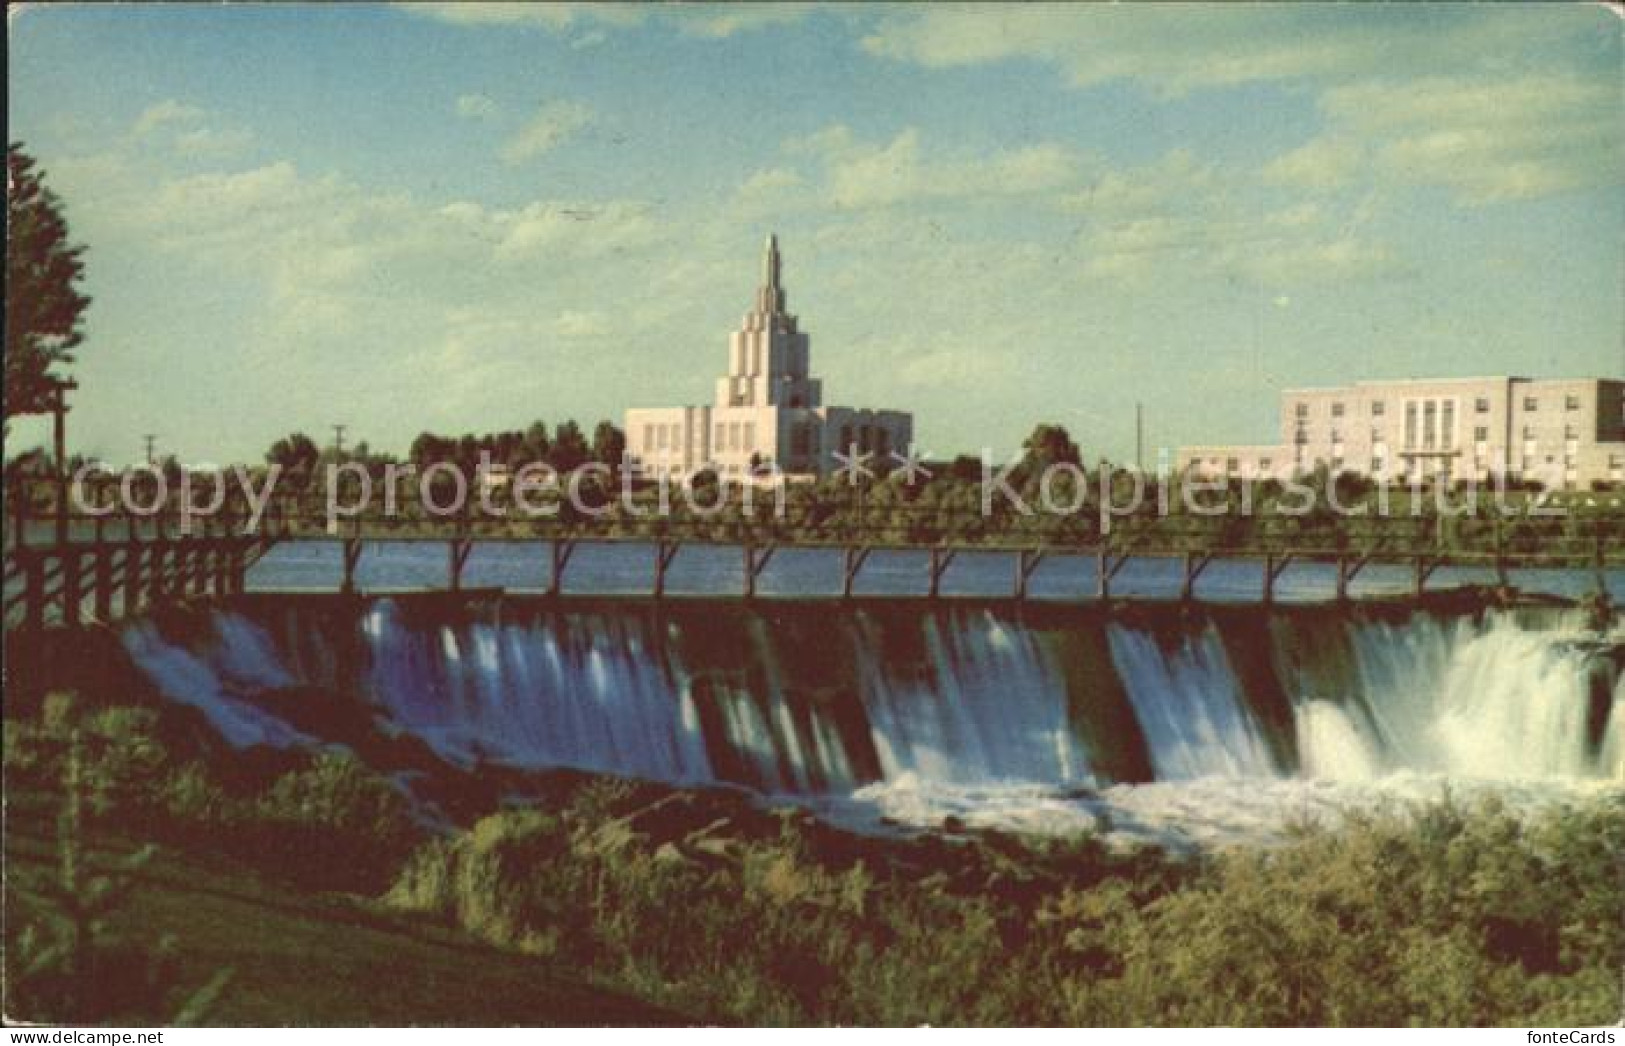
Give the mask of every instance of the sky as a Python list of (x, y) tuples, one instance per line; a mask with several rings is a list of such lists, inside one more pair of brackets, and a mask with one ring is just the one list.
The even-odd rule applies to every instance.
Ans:
[[(625, 407), (709, 403), (731, 332), (751, 303), (766, 233), (780, 234), (791, 310), (801, 315), (828, 404), (912, 409), (919, 449), (934, 456), (1015, 447), (1038, 421), (1064, 424), (1089, 455), (1131, 456), (1136, 402), (1143, 403), (1149, 447), (1274, 439), (1279, 389), (1373, 379), (1462, 375), (1625, 376), (1625, 66), (1619, 13), (1594, 5), (1010, 5), (56, 5), (9, 11), (9, 135), (37, 158), (86, 251), (88, 310), (69, 449), (118, 463), (141, 458), (143, 433), (191, 464), (257, 460), (275, 439), (297, 429), (329, 441), (333, 422), (376, 448), (402, 453), (419, 431), (458, 433), (620, 417)], [(43, 422), (13, 424), (7, 454), (46, 438)]]

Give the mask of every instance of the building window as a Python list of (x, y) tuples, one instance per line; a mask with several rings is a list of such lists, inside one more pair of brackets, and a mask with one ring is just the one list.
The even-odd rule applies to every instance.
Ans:
[(1295, 407), (1295, 417), (1300, 420), (1308, 419), (1309, 415), (1309, 405), (1305, 403), (1298, 403)]
[(1438, 437), (1437, 420), (1437, 405), (1433, 400), (1423, 402), (1423, 441), (1422, 446), (1424, 450), (1430, 450), (1436, 447)]
[(645, 452), (654, 449), (654, 426), (651, 424), (644, 424), (643, 429), (642, 446)]
[(1578, 411), (1580, 408), (1580, 397), (1577, 395), (1567, 395), (1565, 398), (1565, 411)]
[(1475, 400), (1475, 412), (1482, 414), (1489, 413), (1490, 409), (1490, 400), (1484, 397), (1480, 397)]
[(755, 427), (754, 422), (747, 422), (743, 424), (743, 449), (750, 450), (755, 450)]
[(1441, 403), (1440, 409), (1441, 415), (1441, 433), (1440, 446), (1444, 449), (1454, 449), (1454, 430), (1455, 426), (1454, 419), (1455, 405), (1453, 400), (1446, 400)]
[(1474, 440), (1481, 443), (1487, 441), (1488, 437), (1488, 426), (1477, 426), (1474, 430)]
[(1373, 401), (1371, 404), (1371, 414), (1375, 417), (1379, 417), (1385, 415), (1385, 404), (1381, 401)]
[(1232, 457), (1226, 459), (1226, 471), (1233, 474), (1239, 470), (1239, 459)]
[(1271, 468), (1273, 463), (1271, 458), (1265, 457), (1260, 459), (1259, 464), (1259, 470), (1262, 472), (1268, 472)]
[(1344, 416), (1344, 404), (1340, 402), (1334, 402), (1331, 407), (1331, 416), (1334, 418), (1340, 418)]
[(1419, 405), (1415, 402), (1406, 403), (1405, 420), (1404, 445), (1409, 449), (1415, 449), (1418, 443), (1419, 423)]
[(1538, 410), (1538, 401), (1537, 397), (1531, 396), (1526, 396), (1523, 402), (1523, 410), (1531, 412)]
[(1577, 427), (1571, 424), (1566, 424), (1564, 430), (1564, 438), (1567, 440), (1576, 440), (1578, 437), (1578, 431)]

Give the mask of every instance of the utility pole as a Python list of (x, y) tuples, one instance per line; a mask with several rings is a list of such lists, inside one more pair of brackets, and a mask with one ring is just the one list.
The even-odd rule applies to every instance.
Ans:
[(332, 426), (335, 436), (335, 459), (342, 459), (344, 450), (344, 436), (348, 425), (340, 423), (334, 423)]
[(145, 445), (145, 457), (146, 463), (150, 466), (155, 464), (155, 446), (156, 434), (148, 434), (143, 435)]

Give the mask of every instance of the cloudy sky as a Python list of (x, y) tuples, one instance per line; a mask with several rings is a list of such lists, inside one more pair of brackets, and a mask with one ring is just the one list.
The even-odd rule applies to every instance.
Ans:
[[(1271, 438), (1279, 388), (1366, 378), (1474, 374), (1625, 375), (1625, 221), (1621, 19), (1602, 7), (1005, 7), (598, 6), (550, 5), (51, 7), (11, 15), (10, 132), (40, 160), (88, 251), (90, 310), (71, 431), (74, 449), (130, 461), (146, 431), (191, 462), (257, 457), (277, 435), (347, 422), (354, 437), (400, 452), (419, 430), (480, 431), (544, 419), (618, 417), (626, 406), (708, 402), (730, 330), (750, 301), (765, 233), (781, 234), (792, 309), (801, 314), (830, 403), (912, 408), (922, 448), (940, 454), (1014, 445), (1037, 420), (1065, 423), (1091, 453), (1128, 454), (1135, 400), (1144, 402), (1152, 444)], [(30, 422), (13, 428), (14, 450), (44, 433)]]

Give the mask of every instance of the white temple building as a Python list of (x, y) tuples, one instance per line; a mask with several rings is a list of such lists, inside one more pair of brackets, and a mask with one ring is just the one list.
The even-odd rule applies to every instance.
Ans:
[(762, 282), (753, 307), (730, 338), (728, 372), (717, 381), (714, 405), (629, 409), (624, 418), (630, 464), (643, 476), (685, 479), (709, 467), (720, 475), (739, 479), (776, 469), (789, 476), (821, 476), (838, 467), (835, 452), (869, 454), (868, 467), (893, 465), (892, 452), (906, 453), (912, 441), (912, 414), (902, 411), (823, 406), (822, 382), (810, 375), (809, 338), (786, 308), (777, 238), (768, 236)]

